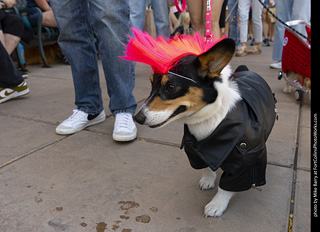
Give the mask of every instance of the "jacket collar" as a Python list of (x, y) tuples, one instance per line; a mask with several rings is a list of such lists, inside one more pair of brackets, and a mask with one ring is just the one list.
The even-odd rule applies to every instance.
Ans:
[(242, 102), (244, 101), (239, 101), (233, 109), (228, 113), (226, 117), (218, 126), (212, 133), (210, 136), (202, 140), (198, 141), (195, 138), (190, 132), (188, 127), (185, 123), (184, 128), (184, 136), (182, 140), (181, 149), (185, 147), (186, 152), (195, 152), (213, 169), (217, 169), (222, 163), (230, 153), (237, 143), (241, 137), (244, 131), (244, 122), (248, 119), (245, 113), (247, 110), (247, 106)]

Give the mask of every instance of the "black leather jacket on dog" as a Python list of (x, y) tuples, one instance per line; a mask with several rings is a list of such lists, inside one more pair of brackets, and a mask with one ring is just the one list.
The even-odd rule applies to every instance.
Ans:
[(229, 112), (226, 117), (218, 126), (208, 138), (198, 141), (190, 134), (187, 124), (184, 128), (184, 136), (182, 142), (181, 149), (184, 147), (192, 167), (198, 169), (209, 167), (214, 171), (220, 167), (224, 171), (221, 177), (219, 185), (222, 189), (230, 191), (242, 191), (247, 190), (254, 186), (260, 186), (265, 184), (265, 174), (267, 158), (266, 141), (271, 131), (275, 121), (276, 116), (275, 107), (275, 99), (268, 84), (258, 74), (248, 71), (241, 71), (233, 75), (238, 85), (242, 100), (238, 101), (232, 111)]

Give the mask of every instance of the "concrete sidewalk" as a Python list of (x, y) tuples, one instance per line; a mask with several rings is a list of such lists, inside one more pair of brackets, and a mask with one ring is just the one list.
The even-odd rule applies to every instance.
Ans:
[[(267, 182), (262, 191), (251, 190), (237, 194), (230, 202), (228, 208), (221, 218), (206, 218), (202, 217), (204, 207), (213, 197), (217, 189), (201, 191), (198, 184), (202, 171), (192, 169), (183, 150), (179, 149), (184, 127), (177, 121), (161, 129), (153, 129), (138, 125), (138, 139), (129, 143), (117, 143), (112, 140), (112, 134), (114, 119), (108, 109), (108, 99), (102, 69), (100, 64), (102, 88), (107, 118), (105, 122), (88, 128), (74, 135), (62, 136), (55, 134), (55, 127), (62, 121), (71, 115), (74, 108), (74, 93), (70, 65), (54, 65), (50, 68), (42, 68), (38, 66), (29, 66), (29, 76), (27, 80), (31, 93), (22, 99), (12, 100), (0, 105), (1, 140), (0, 145), (0, 232), (7, 232), (95, 231), (138, 232), (261, 232), (279, 232), (288, 231), (290, 220), (293, 224), (292, 231), (310, 232), (310, 102), (307, 95), (301, 105), (296, 102), (293, 94), (283, 94), (284, 81), (277, 80), (278, 70), (270, 70), (272, 47), (263, 47), (262, 54), (239, 58), (234, 57), (231, 64), (234, 70), (239, 64), (244, 64), (265, 78), (275, 93), (278, 101), (277, 106), (280, 116), (274, 127), (267, 144), (268, 152)], [(149, 77), (153, 71), (146, 65), (138, 64), (136, 71), (136, 85), (134, 92), (140, 107), (150, 91)]]

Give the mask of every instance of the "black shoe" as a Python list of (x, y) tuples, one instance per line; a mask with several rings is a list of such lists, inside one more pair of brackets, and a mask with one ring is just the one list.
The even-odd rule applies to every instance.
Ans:
[(250, 46), (254, 46), (255, 44), (255, 39), (253, 38), (250, 44)]
[(268, 38), (266, 38), (265, 40), (264, 38), (262, 45), (265, 46), (270, 46), (270, 43)]

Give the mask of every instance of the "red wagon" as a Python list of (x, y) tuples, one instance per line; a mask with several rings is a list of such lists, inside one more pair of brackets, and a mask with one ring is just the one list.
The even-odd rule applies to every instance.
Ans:
[[(309, 80), (311, 86), (311, 25), (302, 20), (294, 20), (286, 23), (287, 25), (285, 29), (284, 39), (283, 43), (282, 62), (282, 71), (280, 71), (278, 79), (280, 80), (283, 76), (288, 84), (296, 88), (295, 97), (297, 101), (301, 101), (303, 93), (309, 93), (309, 88), (305, 85)], [(307, 35), (309, 40), (307, 40), (298, 35), (295, 31), (290, 28), (290, 27), (298, 24), (304, 24), (306, 29)]]

